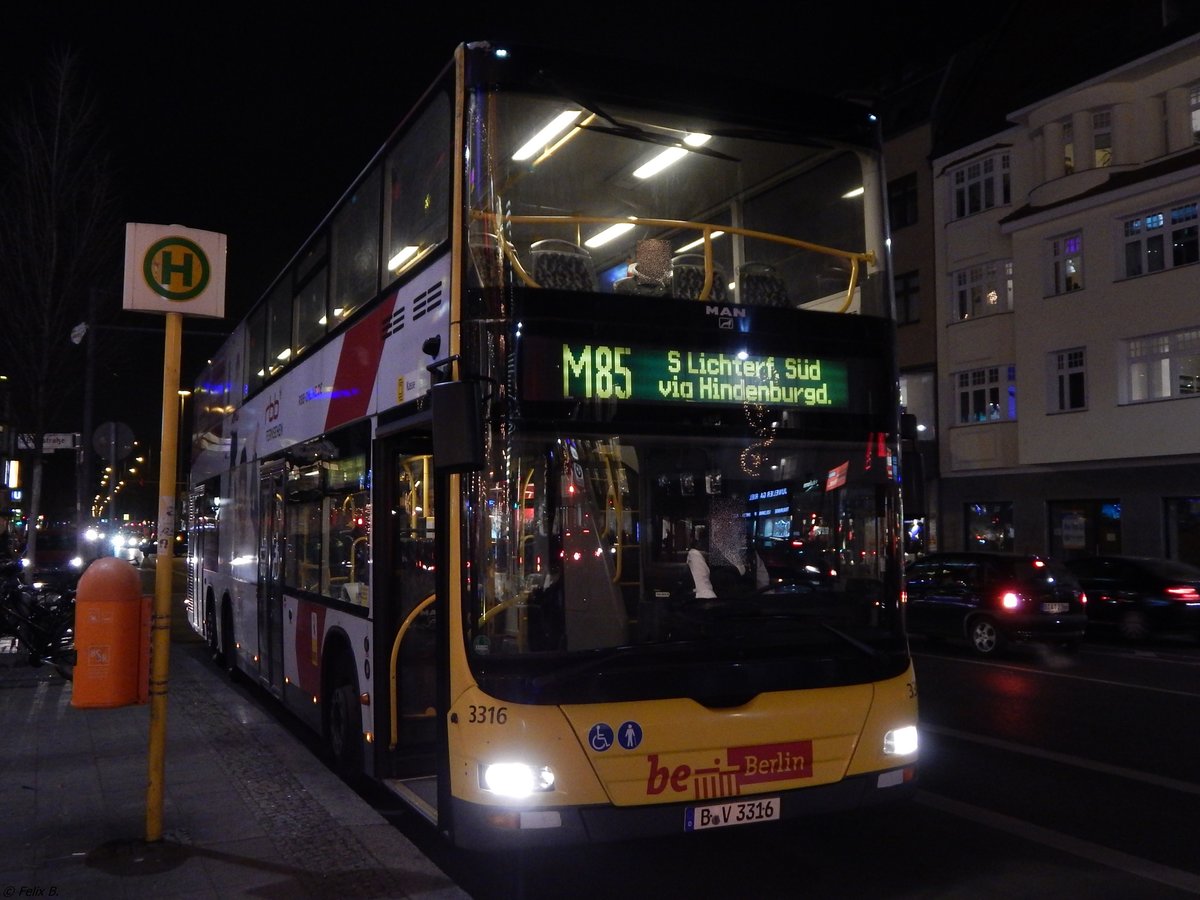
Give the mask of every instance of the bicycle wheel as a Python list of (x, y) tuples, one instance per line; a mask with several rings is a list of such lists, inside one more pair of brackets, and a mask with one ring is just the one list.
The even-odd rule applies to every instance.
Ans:
[(67, 680), (72, 680), (76, 661), (76, 655), (74, 625), (74, 615), (64, 618), (53, 626), (52, 634), (49, 648), (49, 660), (59, 674)]

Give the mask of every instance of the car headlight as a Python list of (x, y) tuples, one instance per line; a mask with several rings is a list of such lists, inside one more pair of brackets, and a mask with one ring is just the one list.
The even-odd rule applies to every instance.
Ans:
[(915, 754), (918, 748), (918, 732), (916, 726), (906, 726), (890, 730), (884, 735), (883, 754), (901, 756)]
[(498, 795), (515, 798), (524, 798), (536, 792), (553, 791), (554, 777), (552, 770), (546, 766), (537, 766), (514, 762), (485, 764), (481, 768), (481, 783), (483, 788)]

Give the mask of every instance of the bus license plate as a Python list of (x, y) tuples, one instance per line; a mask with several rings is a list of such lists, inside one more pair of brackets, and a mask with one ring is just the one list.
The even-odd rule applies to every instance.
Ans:
[(739, 801), (687, 808), (685, 812), (685, 832), (780, 819), (780, 801), (777, 796), (752, 800)]
[(1069, 603), (1065, 602), (1047, 602), (1042, 604), (1042, 610), (1044, 613), (1055, 614), (1065, 613), (1069, 611)]

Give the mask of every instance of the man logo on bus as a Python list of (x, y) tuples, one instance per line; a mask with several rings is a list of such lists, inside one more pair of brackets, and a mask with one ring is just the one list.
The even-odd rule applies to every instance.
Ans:
[(650, 754), (647, 758), (649, 765), (647, 795), (671, 794), (687, 794), (697, 800), (740, 795), (743, 786), (762, 782), (785, 781), (812, 777), (812, 741), (802, 741), (731, 748), (727, 749), (724, 764), (719, 757), (714, 759), (711, 766), (693, 768), (685, 763), (671, 768), (661, 763), (658, 754)]
[(715, 316), (722, 318), (747, 318), (747, 311), (741, 308), (729, 306), (706, 305), (705, 311), (706, 315)]

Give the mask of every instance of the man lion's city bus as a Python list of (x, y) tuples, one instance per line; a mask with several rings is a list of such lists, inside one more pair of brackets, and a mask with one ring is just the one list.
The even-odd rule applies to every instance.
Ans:
[(867, 109), (729, 78), (482, 44), (465, 45), (230, 337), (197, 382), (190, 479), (188, 615), (223, 664), (257, 682), (324, 737), (336, 768), (382, 781), (458, 845), (485, 848), (566, 844), (727, 827), (865, 806), (913, 795), (917, 756), (917, 690), (903, 622), (898, 391), (878, 128)]

